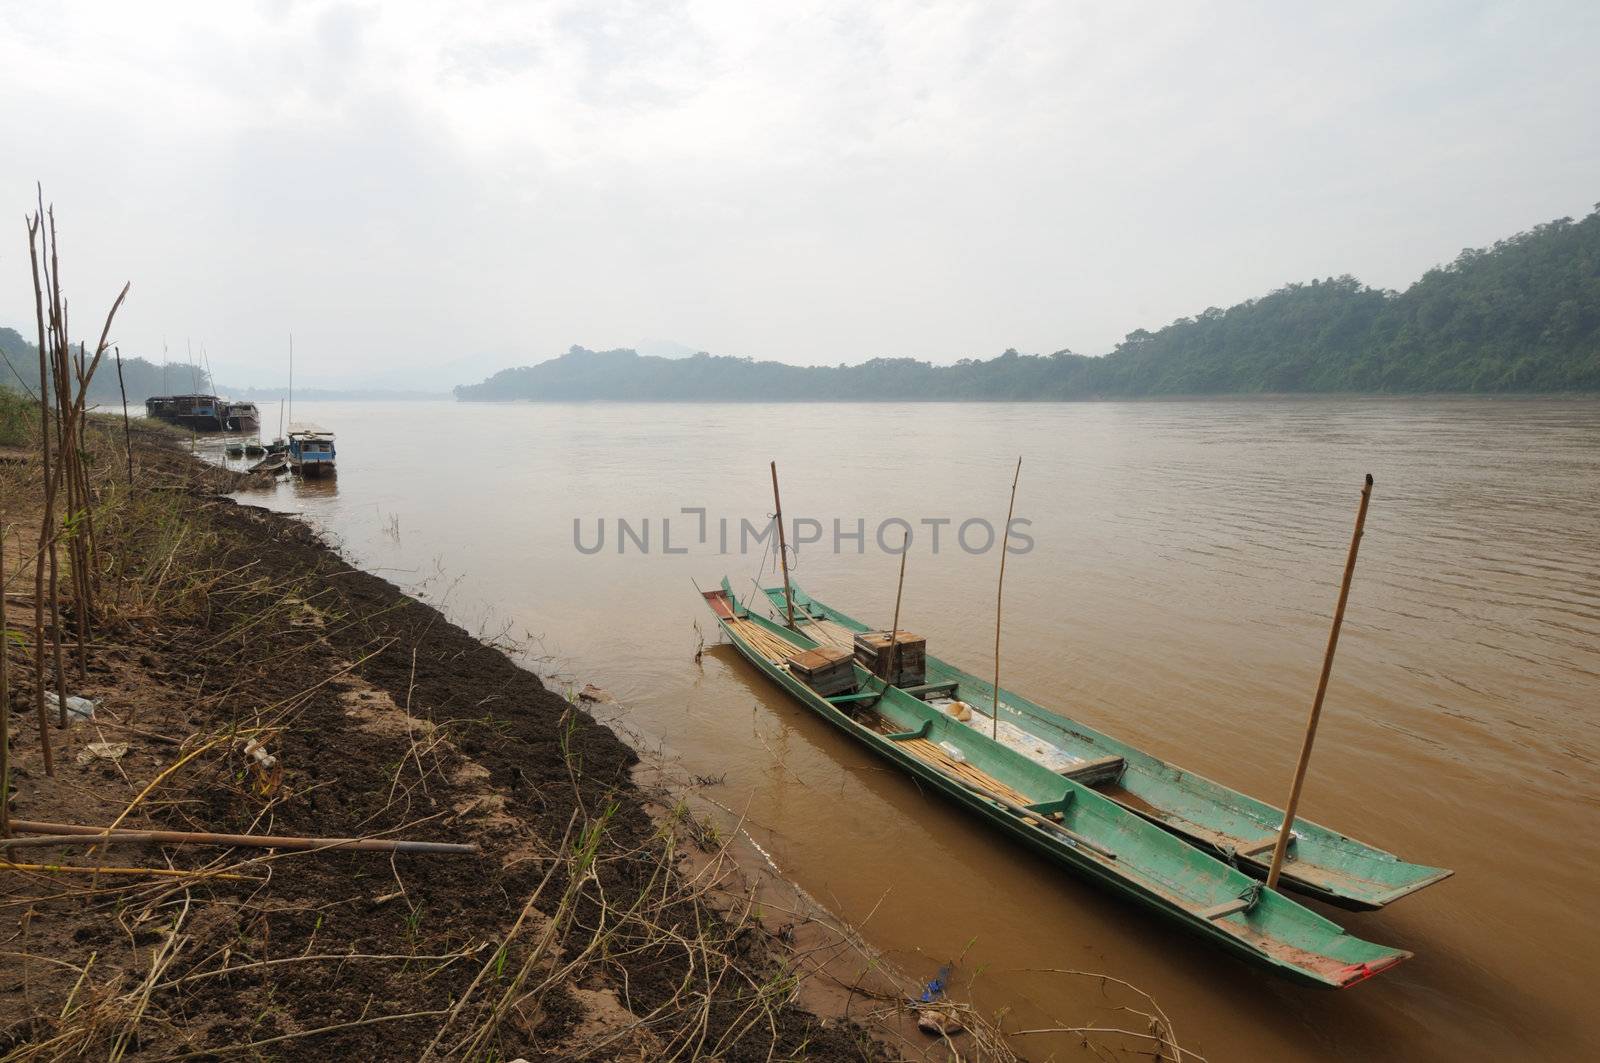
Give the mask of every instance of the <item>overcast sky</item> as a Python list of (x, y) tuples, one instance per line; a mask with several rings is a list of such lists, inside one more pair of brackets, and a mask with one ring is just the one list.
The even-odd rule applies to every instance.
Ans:
[(1556, 216), (1587, 214), (1600, 194), (1600, 3), (1559, 4), (827, 3), (385, 3), (0, 4), (0, 213), (15, 223), (0, 243), (0, 322), (33, 334), (22, 216), (38, 178), (57, 208), (75, 326), (87, 333), (125, 278), (134, 285), (116, 333), (126, 354), (205, 347), (223, 383), (281, 383), (289, 331), (296, 333), (297, 383), (451, 384), (582, 346), (632, 346), (649, 337), (722, 353), (815, 364), (909, 355), (942, 362), (1004, 350), (1106, 352), (1128, 331), (1260, 294), (1287, 281), (1350, 272), (1375, 285), (1402, 288), (1433, 264)]

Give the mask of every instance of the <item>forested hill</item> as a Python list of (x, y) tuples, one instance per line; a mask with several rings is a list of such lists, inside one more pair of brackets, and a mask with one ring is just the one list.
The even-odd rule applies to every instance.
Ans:
[(628, 350), (593, 352), (578, 348), (540, 365), (503, 371), (480, 383), (456, 388), (459, 399), (813, 400), (1067, 399), (1092, 397), (1283, 392), (1513, 392), (1600, 391), (1600, 212), (1600, 207), (1581, 221), (1559, 219), (1480, 250), (1468, 250), (1399, 293), (1369, 288), (1349, 276), (1292, 285), (1224, 310), (1215, 307), (1152, 332), (1136, 330), (1106, 356), (1005, 354), (990, 360), (939, 366), (911, 359), (878, 359), (854, 366), (809, 368), (702, 354), (686, 359), (647, 358)]
[[(121, 368), (129, 403), (142, 406), (146, 397), (177, 392), (208, 392), (209, 382), (204, 371), (174, 364), (166, 368), (141, 358), (131, 358), (124, 355)], [(0, 385), (16, 391), (37, 394), (39, 373), (37, 346), (12, 328), (0, 326)], [(103, 405), (120, 404), (121, 398), (113, 354), (107, 352), (90, 386), (89, 401)]]

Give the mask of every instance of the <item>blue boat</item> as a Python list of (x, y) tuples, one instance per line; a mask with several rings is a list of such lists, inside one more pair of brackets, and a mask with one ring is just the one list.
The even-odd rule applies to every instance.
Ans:
[(336, 475), (336, 453), (334, 433), (311, 425), (301, 425), (292, 427), (289, 434), (287, 454), (291, 470), (304, 478), (330, 478)]

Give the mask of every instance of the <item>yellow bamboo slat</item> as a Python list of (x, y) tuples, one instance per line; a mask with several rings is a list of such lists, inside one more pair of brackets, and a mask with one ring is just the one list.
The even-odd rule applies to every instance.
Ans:
[(801, 648), (747, 620), (739, 618), (724, 622), (731, 630), (774, 664), (781, 664), (790, 656), (801, 651)]
[(835, 622), (830, 620), (811, 619), (802, 623), (801, 628), (807, 636), (820, 643), (829, 644), (841, 649), (854, 650), (854, 633)]
[(954, 776), (1018, 805), (1028, 805), (1034, 803), (1034, 798), (1018, 791), (970, 764), (956, 761), (936, 744), (924, 739), (911, 739), (899, 744), (918, 758), (938, 768), (946, 774)]

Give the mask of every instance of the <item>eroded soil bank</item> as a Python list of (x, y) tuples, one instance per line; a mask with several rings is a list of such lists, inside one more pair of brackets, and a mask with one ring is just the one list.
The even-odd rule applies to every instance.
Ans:
[[(638, 785), (635, 752), (575, 703), (386, 581), (350, 567), (298, 521), (224, 498), (237, 479), (183, 454), (158, 430), (137, 435), (130, 486), (118, 437), (102, 436), (96, 550), (103, 581), (83, 678), (67, 639), (68, 692), (98, 700), (95, 718), (49, 728), (56, 774), (46, 776), (34, 707), (31, 558), (41, 504), (38, 469), (26, 458), (0, 464), (9, 626), (13, 819), (142, 829), (471, 842), (476, 855), (305, 852), (147, 843), (14, 845), (0, 868), (0, 1057), (368, 1059), (869, 1059), (925, 1053), (933, 1042), (887, 1048), (854, 1020), (893, 995), (892, 984), (838, 974), (872, 964), (846, 955), (822, 994), (806, 994), (807, 954), (845, 952), (809, 912), (775, 902), (773, 888), (727, 872), (732, 849), (697, 829), (690, 804)], [(136, 871), (61, 872), (52, 865)], [(819, 1019), (816, 1000), (842, 1013)]]

